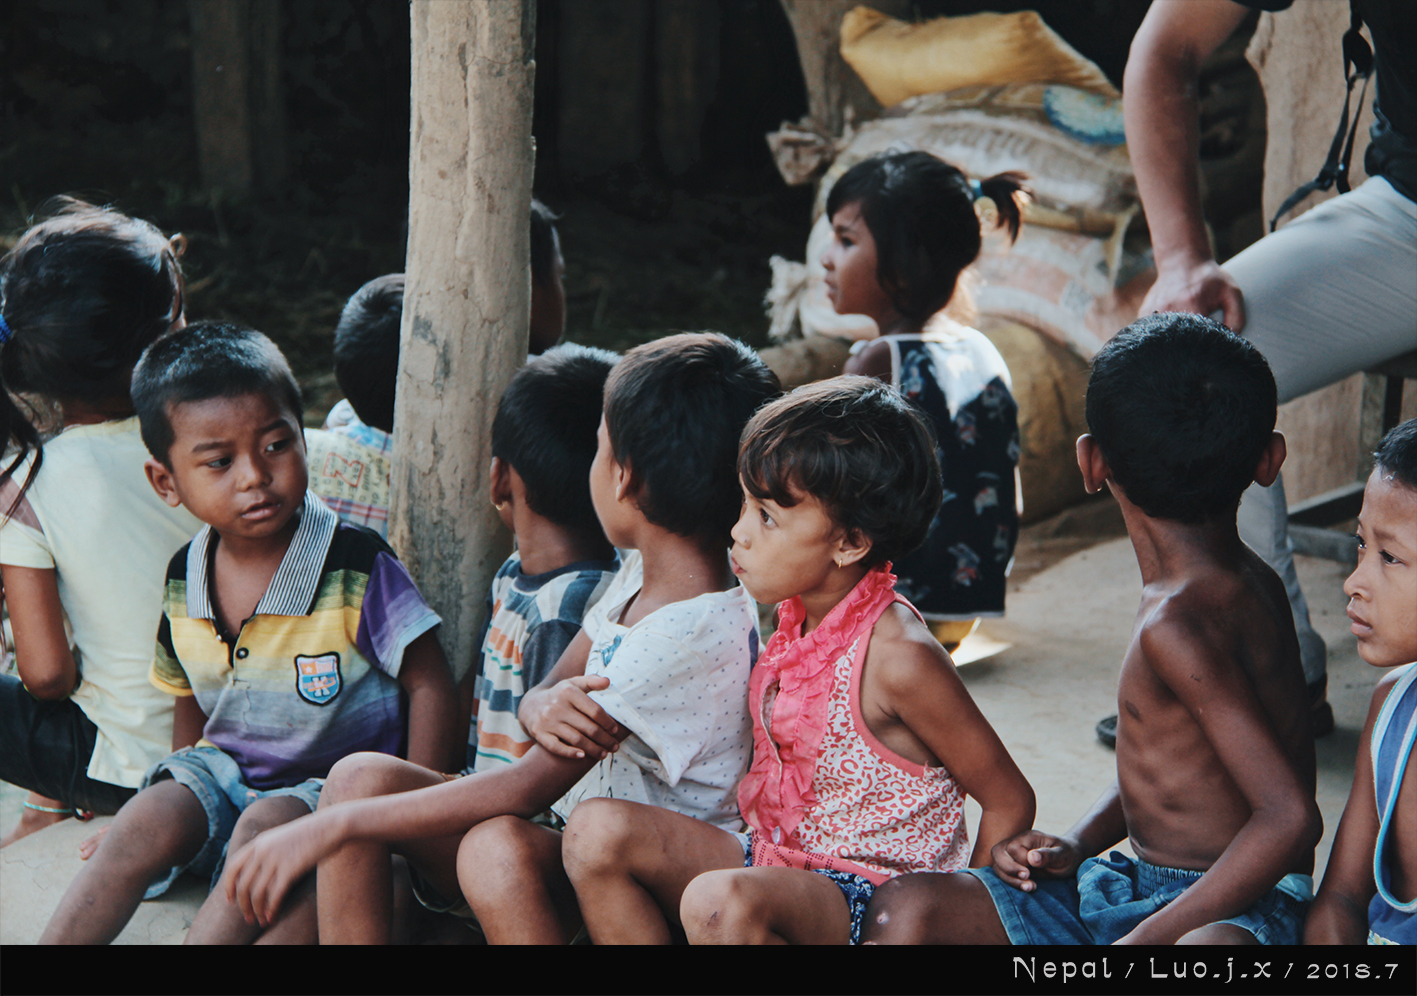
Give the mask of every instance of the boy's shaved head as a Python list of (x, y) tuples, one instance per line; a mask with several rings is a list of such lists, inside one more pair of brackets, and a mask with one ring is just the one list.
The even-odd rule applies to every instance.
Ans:
[(1195, 524), (1233, 513), (1271, 439), (1277, 415), (1277, 388), (1265, 358), (1251, 344), (1212, 319), (1190, 314), (1163, 313), (1141, 318), (1118, 333), (1095, 357), (1086, 397), (1086, 421), (1112, 473), (1112, 479), (1147, 516)]

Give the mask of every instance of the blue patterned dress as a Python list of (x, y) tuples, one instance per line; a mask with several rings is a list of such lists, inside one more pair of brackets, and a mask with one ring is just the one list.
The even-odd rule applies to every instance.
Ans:
[(921, 548), (896, 562), (897, 591), (911, 601), (930, 622), (1003, 615), (1006, 578), (1018, 536), (1020, 503), (1016, 472), (1020, 451), (1017, 410), (1011, 391), (1011, 377), (1000, 353), (982, 333), (936, 315), (921, 333), (883, 336), (891, 351), (891, 384), (928, 416), (935, 431), (944, 492), (942, 505)]

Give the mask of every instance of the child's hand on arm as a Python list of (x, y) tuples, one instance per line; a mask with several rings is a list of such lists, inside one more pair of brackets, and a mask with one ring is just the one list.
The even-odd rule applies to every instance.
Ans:
[(1365, 944), (1368, 937), (1368, 908), (1376, 889), (1373, 872), (1377, 834), (1380, 826), (1375, 796), (1370, 744), (1376, 719), (1399, 676), (1391, 673), (1380, 681), (1373, 694), (1369, 712), (1359, 743), (1352, 788), (1335, 837), (1319, 891), (1306, 919), (1304, 944)]
[(538, 685), (524, 694), (518, 712), (518, 721), (543, 749), (559, 757), (570, 759), (590, 758), (598, 761), (617, 749), (620, 741), (628, 734), (587, 693), (608, 688), (609, 680), (603, 676), (585, 676), (584, 671), (592, 643), (583, 629), (572, 641), (551, 673)]
[(456, 737), (459, 701), (444, 654), (434, 631), (429, 631), (414, 640), (405, 651), (398, 679), (408, 696), (408, 761), (436, 771), (452, 771), (458, 768)]
[(10, 613), (19, 675), (27, 691), (39, 700), (57, 700), (69, 697), (79, 684), (79, 674), (64, 628), (64, 615), (59, 595), (56, 570), (52, 568), (33, 568), (5, 565), (3, 569), (5, 598)]
[(995, 845), (991, 854), (993, 868), (997, 876), (1009, 884), (1026, 892), (1035, 891), (1037, 878), (1074, 878), (1082, 861), (1097, 854), (1126, 837), (1127, 833), (1117, 785), (1114, 781), (1083, 818), (1066, 835), (1056, 836), (1032, 829)]

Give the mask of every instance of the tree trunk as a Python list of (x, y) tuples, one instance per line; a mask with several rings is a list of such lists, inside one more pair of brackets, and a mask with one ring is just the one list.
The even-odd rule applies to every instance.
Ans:
[(417, 0), (411, 5), (412, 81), (409, 236), (395, 417), (390, 538), (428, 601), (444, 620), (439, 639), (459, 680), (476, 658), (485, 594), (511, 544), (489, 501), (490, 427), (500, 393), (527, 353), (530, 298), (529, 217), (533, 163), (534, 0)]
[[(809, 117), (828, 135), (839, 135), (850, 107), (852, 119), (858, 121), (877, 116), (882, 108), (840, 54), (840, 25), (845, 14), (860, 4), (862, 0), (780, 0), (793, 30), (808, 95)], [(869, 6), (893, 17), (906, 18), (910, 11), (910, 0), (872, 0)]]
[(201, 178), (204, 188), (238, 196), (248, 195), (252, 187), (252, 125), (249, 100), (250, 57), (249, 46), (250, 0), (189, 0), (190, 34), (193, 70), (193, 101)]

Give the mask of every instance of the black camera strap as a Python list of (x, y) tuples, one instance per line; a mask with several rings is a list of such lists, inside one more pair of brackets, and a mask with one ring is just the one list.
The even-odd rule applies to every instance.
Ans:
[[(1274, 231), (1280, 218), (1290, 211), (1309, 194), (1317, 190), (1327, 190), (1335, 186), (1340, 194), (1350, 192), (1349, 169), (1358, 123), (1374, 63), (1372, 49), (1361, 34), (1362, 18), (1358, 11), (1356, 0), (1350, 0), (1351, 25), (1342, 38), (1344, 71), (1347, 87), (1342, 115), (1325, 163), (1315, 179), (1301, 186), (1288, 197), (1271, 220), (1270, 231)], [(1363, 83), (1357, 108), (1353, 110), (1351, 128), (1349, 123), (1351, 95), (1354, 85), (1360, 78)]]

